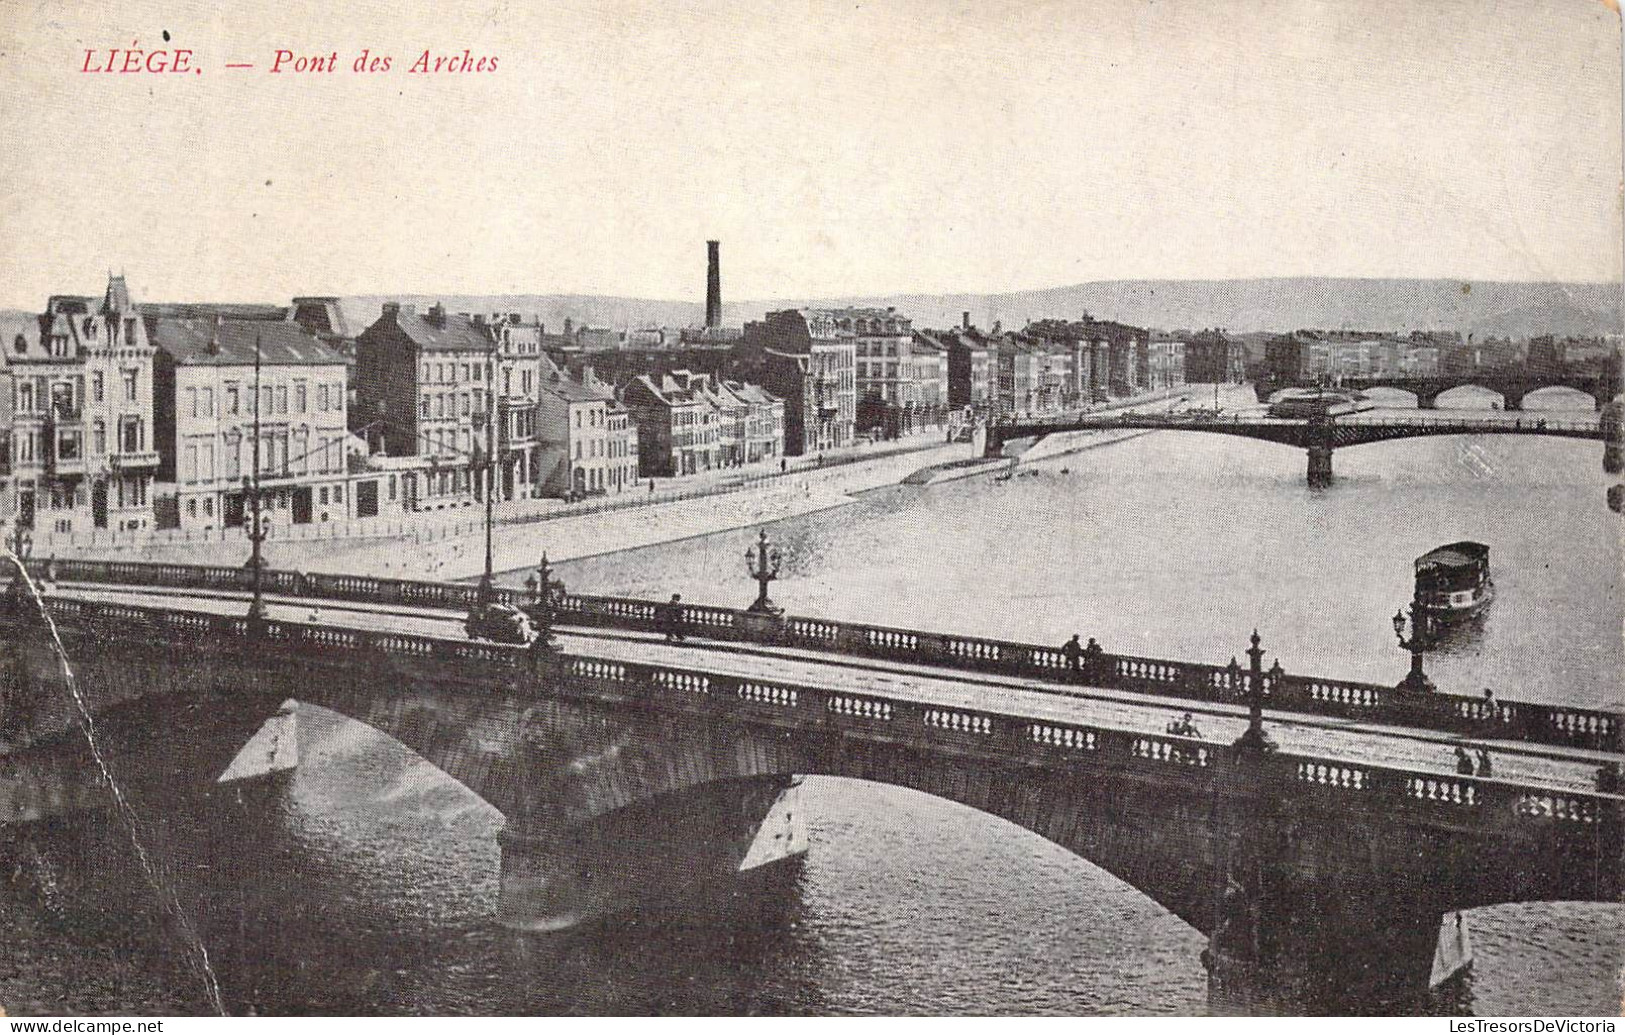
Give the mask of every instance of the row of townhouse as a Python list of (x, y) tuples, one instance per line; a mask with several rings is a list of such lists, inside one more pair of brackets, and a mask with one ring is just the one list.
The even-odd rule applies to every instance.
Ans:
[(784, 455), (786, 403), (759, 385), (734, 380), (722, 380), (684, 369), (661, 375), (640, 374), (629, 380), (621, 395), (640, 432), (642, 473), (647, 476), (676, 476), (773, 460)]
[(601, 384), (586, 392), (597, 405), (558, 404), (568, 381), (542, 352), (543, 329), (512, 314), (488, 318), (447, 315), (437, 306), (421, 316), (393, 303), (361, 335), (351, 335), (334, 298), (300, 298), (291, 307), (134, 303), (123, 277), (111, 277), (103, 297), (52, 295), (43, 314), (7, 329), (0, 361), (0, 519), (55, 533), (228, 528), (244, 524), (250, 485), (257, 482), (264, 495), (266, 521), (292, 525), (411, 513), (481, 500), (486, 457), (494, 457), (493, 480), (502, 498), (624, 490), (638, 482), (637, 432), (627, 412)]
[(1441, 345), (1429, 337), (1402, 338), (1382, 335), (1300, 331), (1293, 334), (1278, 336), (1266, 343), (1266, 363), (1271, 377), (1284, 383), (1378, 377), (1434, 377), (1441, 372)]
[(625, 491), (638, 482), (639, 452), (636, 429), (607, 386), (571, 378), (543, 350), (549, 339), (540, 321), (525, 322), (518, 314), (449, 313), (438, 303), (420, 314), (412, 303), (387, 302), (377, 320), (358, 335), (356, 345), (356, 428), (364, 431), (376, 464), (422, 456), (429, 463), (421, 483), (412, 485), (414, 510), (464, 506), (483, 499), (482, 471), (489, 455), (496, 472), (495, 491), (499, 499), (577, 496)]
[(297, 322), (292, 307), (136, 304), (123, 277), (111, 275), (103, 297), (60, 295), (49, 298), (44, 314), (11, 329), (0, 367), (0, 518), (57, 534), (91, 531), (139, 532), (166, 527), (222, 528), (243, 523), (245, 487), (257, 459), (271, 519), (302, 523), (350, 517), (357, 488), (349, 470), (346, 358), (334, 341), (345, 332), (331, 323), (332, 299), (305, 299), (303, 319), (320, 324), (314, 331)]

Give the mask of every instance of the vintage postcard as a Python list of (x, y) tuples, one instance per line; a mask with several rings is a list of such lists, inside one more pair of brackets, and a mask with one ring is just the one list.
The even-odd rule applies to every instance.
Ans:
[(0, 27), (0, 90), (14, 130), (0, 170), (0, 999), (8, 1018), (756, 1015), (1618, 1017), (1625, 952), (1625, 812), (1620, 14), (1594, 0), (1181, 0), (381, 2), (5, 2)]

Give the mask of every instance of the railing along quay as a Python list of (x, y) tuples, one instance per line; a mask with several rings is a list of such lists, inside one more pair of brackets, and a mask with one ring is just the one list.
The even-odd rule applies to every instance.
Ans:
[(747, 724), (794, 730), (831, 730), (846, 737), (890, 741), (1044, 767), (1093, 766), (1197, 782), (1215, 781), (1243, 764), (1264, 766), (1262, 776), (1303, 805), (1346, 813), (1352, 808), (1450, 827), (1541, 829), (1560, 837), (1589, 840), (1625, 816), (1625, 795), (1540, 788), (1486, 777), (1462, 776), (1289, 753), (1243, 759), (1239, 749), (1220, 743), (858, 693), (784, 681), (572, 654), (555, 655), (517, 646), (274, 620), (263, 620), (256, 634), (248, 618), (56, 597), (45, 600), (53, 618), (69, 632), (82, 631), (101, 642), (124, 641), (151, 647), (221, 646), (254, 638), (258, 658), (281, 652), (306, 662), (332, 658), (348, 665), (366, 657), (447, 663), (453, 680), (488, 693), (494, 672), (506, 673), (501, 692), (582, 698), (613, 705), (635, 702), (646, 708), (721, 716)]
[[(1246, 706), (1251, 678), (1244, 669), (1193, 662), (1104, 653), (1082, 659), (1074, 672), (1064, 651), (1054, 646), (798, 616), (770, 616), (725, 607), (680, 604), (684, 633), (710, 639), (813, 650), (956, 670), (1013, 676), (1060, 684), (1088, 685), (1180, 700)], [(1275, 710), (1417, 727), (1488, 739), (1509, 739), (1554, 746), (1616, 751), (1624, 748), (1625, 716), (1605, 710), (1441, 693), (1415, 695), (1392, 686), (1286, 673), (1277, 668), (1264, 676), (1264, 705)], [(367, 603), (465, 610), (475, 602), (477, 588), (470, 584), (270, 570), (261, 573), (266, 594)], [(249, 572), (241, 568), (110, 561), (33, 559), (29, 571), (60, 580), (136, 586), (242, 591), (249, 587)], [(566, 594), (556, 616), (559, 624), (647, 632), (664, 632), (663, 604), (642, 599)], [(496, 599), (519, 607), (531, 604), (525, 589), (496, 589)]]

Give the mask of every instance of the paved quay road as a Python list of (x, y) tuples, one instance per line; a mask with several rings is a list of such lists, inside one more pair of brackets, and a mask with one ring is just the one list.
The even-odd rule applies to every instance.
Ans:
[[(1165, 736), (1168, 721), (1190, 711), (1205, 741), (1231, 744), (1246, 727), (1245, 709), (1161, 698), (1107, 688), (1062, 686), (1016, 677), (979, 674), (952, 675), (927, 666), (862, 659), (807, 650), (689, 640), (676, 646), (651, 633), (559, 630), (558, 640), (565, 652), (622, 661), (671, 666), (939, 705)], [(1284, 751), (1454, 775), (1456, 745), (1490, 750), (1497, 777), (1556, 790), (1592, 790), (1597, 764), (1620, 756), (1592, 751), (1474, 740), (1447, 734), (1266, 710), (1266, 726)], [(276, 620), (349, 628), (462, 640), (463, 613), (444, 609), (320, 602), (267, 596), (267, 615)], [(49, 591), (54, 596), (221, 614), (242, 614), (248, 597), (235, 593), (59, 584)]]

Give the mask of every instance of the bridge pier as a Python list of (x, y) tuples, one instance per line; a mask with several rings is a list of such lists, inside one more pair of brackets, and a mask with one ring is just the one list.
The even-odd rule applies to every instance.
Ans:
[(1330, 446), (1312, 445), (1308, 447), (1307, 481), (1311, 488), (1323, 488), (1331, 485), (1334, 479), (1332, 458), (1333, 450)]
[(796, 776), (723, 781), (629, 805), (607, 815), (562, 830), (538, 818), (511, 817), (499, 837), (502, 853), (497, 920), (506, 927), (536, 934), (558, 933), (640, 909), (718, 910), (732, 916), (758, 917), (772, 914), (781, 902), (777, 878), (794, 872), (809, 847)]
[(1397, 1015), (1414, 1013), (1424, 1003), (1430, 989), (1445, 908), (1440, 889), (1419, 874), (1408, 880), (1394, 880), (1391, 864), (1415, 850), (1352, 832), (1315, 831), (1291, 814), (1290, 804), (1268, 780), (1264, 754), (1240, 757), (1234, 773), (1237, 792), (1221, 808), (1226, 830), (1208, 947), (1201, 958), (1208, 972), (1209, 1012), (1215, 1015)]

